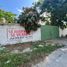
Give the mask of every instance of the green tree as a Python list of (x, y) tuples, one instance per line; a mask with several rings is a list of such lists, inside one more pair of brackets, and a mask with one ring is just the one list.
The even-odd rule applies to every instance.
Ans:
[(21, 15), (19, 15), (18, 19), (18, 23), (24, 27), (27, 33), (30, 33), (30, 31), (35, 31), (40, 27), (39, 22), (40, 18), (41, 20), (40, 14), (37, 10), (36, 7), (32, 7), (28, 8), (23, 8), (23, 13), (22, 11)]
[(14, 23), (14, 21), (16, 14), (14, 14), (10, 12), (5, 11), (1, 9), (0, 10), (0, 22), (2, 22), (2, 18), (4, 18), (7, 22), (8, 23)]
[(67, 26), (63, 23), (66, 22), (67, 22), (67, 0), (44, 0), (42, 4), (40, 3), (41, 4), (40, 9), (41, 9), (41, 13), (46, 12), (52, 13), (51, 14), (51, 18), (50, 16), (51, 24), (52, 25), (57, 26), (62, 28), (62, 29)]

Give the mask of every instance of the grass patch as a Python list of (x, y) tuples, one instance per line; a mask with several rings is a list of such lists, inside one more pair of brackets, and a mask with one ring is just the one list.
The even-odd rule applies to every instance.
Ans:
[(63, 47), (63, 44), (62, 46), (56, 45), (51, 46), (53, 45), (47, 45), (43, 44), (39, 45), (40, 44), (36, 45), (38, 44), (33, 44), (31, 48), (32, 50), (32, 52), (21, 53), (17, 54), (16, 53), (14, 54), (15, 53), (10, 53), (9, 50), (5, 49), (7, 48), (0, 47), (1, 48), (0, 53), (0, 67), (32, 67), (28, 65), (30, 64), (28, 63), (37, 63), (38, 61), (42, 61), (40, 60), (42, 59), (47, 55), (48, 55), (55, 50), (59, 48)]

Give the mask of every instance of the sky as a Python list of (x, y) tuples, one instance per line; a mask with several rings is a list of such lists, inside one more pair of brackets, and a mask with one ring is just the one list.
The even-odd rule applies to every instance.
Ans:
[(3, 10), (11, 12), (18, 15), (22, 8), (23, 7), (29, 7), (33, 5), (31, 4), (37, 0), (0, 0), (0, 9), (4, 9)]

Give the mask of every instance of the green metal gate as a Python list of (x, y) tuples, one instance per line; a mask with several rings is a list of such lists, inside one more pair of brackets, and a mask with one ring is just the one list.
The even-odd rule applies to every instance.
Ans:
[(54, 39), (59, 37), (59, 28), (55, 26), (51, 26), (45, 25), (46, 26), (41, 26), (41, 40)]

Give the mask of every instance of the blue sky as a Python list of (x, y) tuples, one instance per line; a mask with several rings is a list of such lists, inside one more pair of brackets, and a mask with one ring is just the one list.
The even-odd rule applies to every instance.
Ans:
[(32, 3), (36, 0), (0, 0), (0, 9), (4, 9), (3, 10), (11, 12), (17, 14), (19, 13), (20, 9), (22, 9), (22, 7), (28, 7), (32, 6)]

